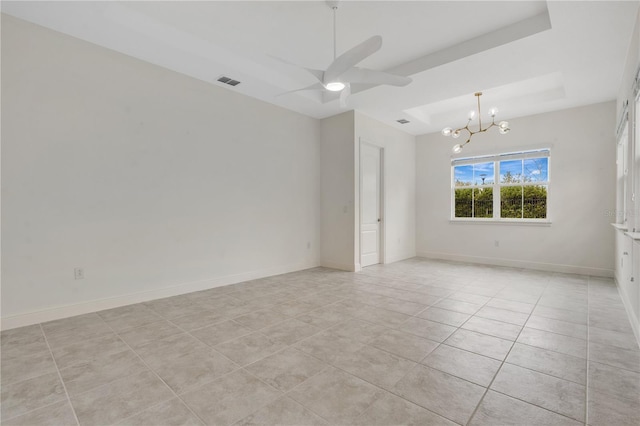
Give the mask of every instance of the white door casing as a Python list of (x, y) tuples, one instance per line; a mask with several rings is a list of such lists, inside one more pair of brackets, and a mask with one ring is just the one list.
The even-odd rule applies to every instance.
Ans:
[(360, 260), (362, 267), (380, 263), (381, 259), (382, 201), (382, 148), (375, 146), (361, 141), (360, 148)]

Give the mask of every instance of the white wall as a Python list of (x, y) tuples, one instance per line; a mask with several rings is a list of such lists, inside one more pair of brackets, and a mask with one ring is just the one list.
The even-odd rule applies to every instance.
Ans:
[[(613, 257), (614, 237), (610, 223), (612, 219), (607, 213), (615, 208), (615, 141), (612, 129), (615, 124), (615, 102), (594, 105), (510, 120), (511, 133), (500, 136), (497, 131), (475, 136), (471, 143), (464, 148), (464, 156), (515, 151), (532, 147), (551, 147), (549, 217), (552, 222), (551, 226), (451, 223), (451, 148), (454, 142), (438, 133), (417, 137), (416, 159), (417, 181), (417, 255), (423, 256), (556, 271), (612, 276), (614, 265)], [(494, 240), (499, 240), (499, 247), (495, 247)]]
[(384, 263), (389, 263), (415, 256), (415, 137), (393, 128), (358, 112), (350, 111), (322, 120), (321, 125), (321, 206), (322, 210), (321, 265), (349, 271), (360, 271), (359, 222), (359, 149), (361, 139), (384, 148), (385, 229)]
[(350, 111), (321, 120), (321, 265), (328, 267), (350, 271), (355, 270), (354, 255), (354, 179), (354, 112)]
[[(416, 230), (415, 212), (416, 181), (415, 156), (416, 148), (415, 137), (378, 121), (356, 111), (355, 116), (355, 131), (356, 149), (355, 158), (359, 159), (359, 141), (364, 141), (384, 148), (384, 194), (385, 202), (384, 221), (385, 263), (393, 262), (415, 256), (416, 250), (415, 240)], [(359, 263), (359, 208), (355, 215), (355, 252)], [(359, 191), (358, 187), (359, 179), (359, 161), (356, 161), (356, 189), (355, 200), (359, 205)]]
[[(2, 308), (3, 328), (110, 307), (318, 265), (320, 250), (320, 122), (315, 120), (51, 31), (2, 14)], [(74, 267), (84, 267), (86, 279), (74, 280)]]

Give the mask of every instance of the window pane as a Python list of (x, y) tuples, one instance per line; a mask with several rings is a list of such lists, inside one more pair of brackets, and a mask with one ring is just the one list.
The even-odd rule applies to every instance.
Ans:
[(522, 203), (523, 187), (521, 186), (500, 187), (501, 217), (504, 218), (522, 218)]
[(475, 188), (474, 191), (474, 217), (483, 218), (493, 218), (493, 188)]
[(458, 189), (458, 187), (455, 191), (455, 217), (473, 217), (473, 193), (471, 188), (464, 188)]
[(494, 162), (488, 162), (486, 163), (482, 163), (474, 164), (473, 167), (474, 180), (473, 181), (475, 185), (485, 185), (494, 183)]
[(548, 158), (536, 158), (532, 159), (524, 159), (524, 182), (546, 182), (548, 179)]
[(547, 187), (542, 185), (528, 185), (523, 187), (523, 218), (542, 219), (547, 218)]
[(454, 179), (456, 187), (465, 186), (470, 186), (473, 181), (473, 165), (465, 165), (461, 166), (454, 166)]
[(523, 171), (523, 160), (509, 160), (505, 161), (500, 161), (500, 183), (517, 183), (522, 181)]

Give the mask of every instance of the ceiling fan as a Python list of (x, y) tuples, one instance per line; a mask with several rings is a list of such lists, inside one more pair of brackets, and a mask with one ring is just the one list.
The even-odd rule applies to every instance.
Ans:
[(306, 87), (283, 93), (281, 95), (300, 91), (315, 90), (334, 92), (340, 92), (340, 106), (346, 106), (346, 99), (351, 93), (351, 84), (406, 86), (412, 82), (412, 78), (364, 68), (356, 67), (357, 64), (380, 49), (382, 45), (382, 37), (377, 34), (338, 56), (336, 54), (336, 12), (338, 8), (339, 0), (337, 1), (325, 1), (333, 11), (333, 61), (326, 70), (311, 69), (276, 58), (290, 65), (296, 66), (305, 70), (314, 76), (318, 82)]

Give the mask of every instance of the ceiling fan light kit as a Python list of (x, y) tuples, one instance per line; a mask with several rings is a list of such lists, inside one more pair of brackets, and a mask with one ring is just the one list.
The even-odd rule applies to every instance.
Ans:
[(330, 91), (337, 92), (342, 91), (346, 86), (345, 84), (341, 82), (336, 81), (334, 82), (330, 82), (325, 85), (325, 88)]
[(444, 128), (441, 132), (443, 136), (450, 136), (456, 140), (464, 130), (468, 133), (468, 139), (463, 143), (454, 145), (452, 150), (455, 154), (461, 152), (464, 146), (470, 142), (474, 134), (483, 133), (493, 127), (497, 127), (500, 134), (507, 134), (510, 130), (508, 121), (502, 121), (497, 124), (495, 122), (495, 117), (498, 111), (498, 109), (494, 107), (489, 110), (489, 114), (492, 120), (490, 125), (486, 128), (482, 128), (482, 123), (480, 103), (480, 97), (483, 92), (477, 92), (473, 95), (477, 97), (477, 107), (478, 129), (474, 131), (469, 128), (469, 126), (476, 115), (476, 111), (472, 110), (468, 115), (468, 120), (465, 126), (454, 130), (453, 128), (449, 127)]

